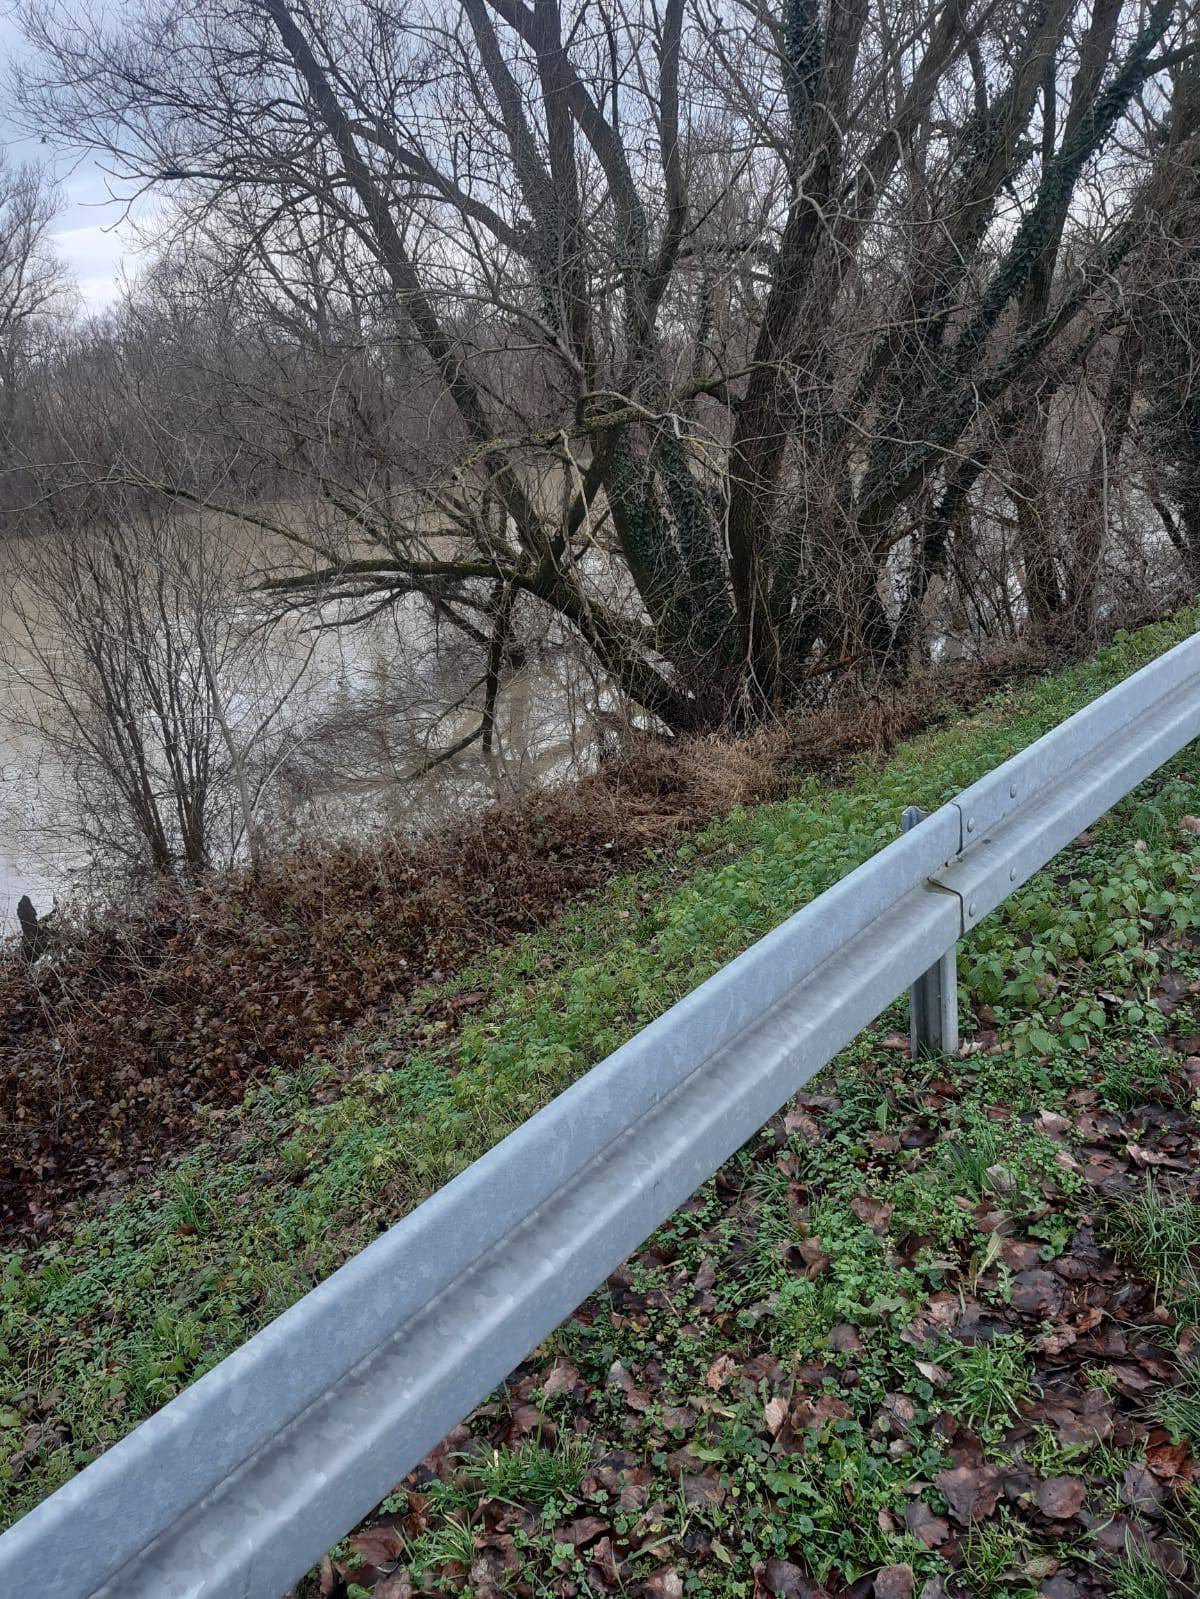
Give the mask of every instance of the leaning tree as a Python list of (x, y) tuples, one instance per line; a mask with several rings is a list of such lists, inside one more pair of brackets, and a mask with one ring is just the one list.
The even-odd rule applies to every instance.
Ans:
[(674, 729), (766, 714), (846, 667), (902, 672), (929, 639), (931, 613), (1000, 485), (1015, 507), (1022, 613), (1039, 630), (1095, 614), (1096, 588), (1046, 514), (1045, 441), (1059, 395), (1091, 360), (1105, 373), (1115, 426), (1123, 428), (1143, 335), (1154, 290), (1144, 266), (1192, 188), (1200, 127), (1191, 79), (1193, 18), (1177, 0), (663, 0), (165, 0), (90, 17), (63, 0), (26, 0), (22, 16), (35, 54), (17, 91), (26, 116), (52, 139), (101, 151), (130, 192), (166, 191), (176, 294), (221, 310), (229, 338), (195, 404), (241, 471), (241, 493), (222, 496), (223, 478), (158, 472), (127, 458), (89, 463), (168, 497), (199, 499), (273, 527), (297, 553), (279, 586), (293, 603), (343, 604), (351, 618), (415, 592), (481, 650), (484, 726), (512, 646), (514, 607), (541, 608), (584, 643), (625, 696)]

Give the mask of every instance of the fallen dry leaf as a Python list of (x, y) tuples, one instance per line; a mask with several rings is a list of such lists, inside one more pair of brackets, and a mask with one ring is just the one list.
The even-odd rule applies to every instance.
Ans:
[(1195, 1467), (1187, 1443), (1177, 1444), (1163, 1443), (1147, 1448), (1145, 1457), (1148, 1469), (1161, 1480), (1182, 1487), (1187, 1486), (1194, 1479)]
[(1043, 1481), (1038, 1485), (1036, 1496), (1039, 1509), (1047, 1516), (1062, 1520), (1070, 1519), (1077, 1515), (1083, 1504), (1086, 1496), (1086, 1484), (1082, 1479), (1065, 1476), (1054, 1476)]
[(990, 1465), (971, 1467), (964, 1465), (940, 1472), (935, 1479), (938, 1488), (946, 1499), (952, 1514), (961, 1525), (990, 1516), (996, 1508), (1002, 1486), (1002, 1472)]
[(407, 1577), (403, 1576), (387, 1577), (375, 1584), (372, 1593), (372, 1599), (415, 1599), (416, 1591)]
[(1018, 1272), (1012, 1282), (1012, 1305), (1021, 1314), (1043, 1316), (1055, 1316), (1062, 1308), (1066, 1296), (1062, 1281), (1053, 1273), (1041, 1268)]
[(1056, 1395), (1041, 1401), (1031, 1408), (1030, 1414), (1033, 1418), (1047, 1421), (1055, 1430), (1059, 1443), (1068, 1449), (1103, 1441), (1113, 1431), (1113, 1409), (1111, 1397), (1100, 1387), (1086, 1389), (1082, 1395)]
[(787, 1401), (781, 1397), (777, 1396), (766, 1402), (764, 1409), (764, 1418), (767, 1429), (773, 1437), (779, 1432), (787, 1415), (788, 1407)]
[(873, 1231), (881, 1235), (886, 1233), (895, 1208), (894, 1204), (863, 1195), (851, 1200), (851, 1209), (858, 1218)]
[(853, 1413), (851, 1407), (837, 1395), (821, 1394), (811, 1401), (806, 1399), (797, 1403), (793, 1415), (793, 1425), (819, 1430), (831, 1420), (838, 1419), (849, 1419)]
[(936, 1548), (945, 1542), (950, 1534), (949, 1523), (943, 1518), (936, 1515), (925, 1501), (919, 1499), (908, 1506), (905, 1513), (905, 1523), (910, 1532), (929, 1548)]
[(725, 1386), (736, 1373), (738, 1369), (737, 1362), (727, 1354), (721, 1354), (713, 1361), (706, 1374), (705, 1381), (707, 1386), (715, 1392)]
[(579, 1384), (579, 1373), (574, 1364), (566, 1359), (559, 1359), (554, 1364), (541, 1385), (544, 1393), (550, 1397), (556, 1396), (571, 1392)]
[(1131, 1142), (1127, 1147), (1127, 1153), (1141, 1167), (1152, 1166), (1170, 1168), (1175, 1170), (1186, 1171), (1190, 1170), (1189, 1163), (1169, 1156), (1164, 1153), (1147, 1148)]
[(1037, 1121), (1038, 1128), (1049, 1136), (1056, 1139), (1061, 1139), (1069, 1135), (1073, 1129), (1072, 1124), (1068, 1119), (1056, 1113), (1043, 1109), (1038, 1112)]
[(611, 1536), (604, 1536), (587, 1552), (592, 1569), (598, 1571), (601, 1578), (612, 1586), (620, 1579)]
[(1077, 1342), (1077, 1333), (1068, 1326), (1060, 1326), (1043, 1334), (1037, 1341), (1037, 1348), (1044, 1353), (1051, 1356), (1059, 1355)]
[(649, 1395), (643, 1390), (637, 1387), (632, 1377), (620, 1361), (614, 1361), (608, 1372), (608, 1382), (619, 1388), (624, 1394), (628, 1408), (643, 1414), (649, 1408), (650, 1402)]
[(394, 1564), (403, 1554), (405, 1543), (394, 1527), (386, 1524), (368, 1527), (352, 1535), (349, 1541), (351, 1549), (370, 1565), (378, 1569)]
[(553, 1444), (557, 1435), (557, 1426), (533, 1404), (523, 1404), (515, 1407), (512, 1412), (510, 1433), (515, 1437), (527, 1434), (534, 1434), (544, 1443)]
[(820, 1127), (813, 1117), (800, 1110), (791, 1110), (784, 1116), (784, 1129), (789, 1135), (798, 1134), (810, 1142), (820, 1142), (822, 1135)]
[(1144, 1466), (1133, 1464), (1126, 1469), (1122, 1483), (1122, 1497), (1125, 1503), (1144, 1514), (1154, 1514), (1158, 1505), (1163, 1501), (1165, 1491), (1162, 1485), (1152, 1472)]
[(932, 1384), (936, 1386), (944, 1385), (948, 1379), (948, 1374), (943, 1367), (933, 1362), (921, 1360), (916, 1360), (915, 1365), (917, 1370)]
[(767, 1561), (762, 1571), (762, 1582), (768, 1592), (782, 1599), (807, 1599), (816, 1592), (814, 1586), (799, 1567), (786, 1560), (776, 1558)]
[(911, 1599), (914, 1591), (914, 1570), (909, 1564), (897, 1564), (882, 1568), (876, 1575), (873, 1589), (874, 1599)]
[(718, 1477), (704, 1473), (700, 1474), (685, 1474), (681, 1478), (681, 1485), (685, 1503), (692, 1508), (703, 1505), (718, 1507), (724, 1503), (726, 1492)]
[(591, 1516), (576, 1519), (565, 1528), (559, 1528), (555, 1534), (556, 1540), (579, 1547), (594, 1540), (607, 1530), (607, 1522), (599, 1517)]

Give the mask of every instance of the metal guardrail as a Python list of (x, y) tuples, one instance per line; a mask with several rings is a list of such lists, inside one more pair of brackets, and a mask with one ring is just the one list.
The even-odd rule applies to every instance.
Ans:
[(683, 999), (0, 1537), (0, 1593), (40, 1590), (64, 1599), (275, 1599), (363, 1516), (763, 1123), (904, 990), (924, 980), (916, 1044), (951, 1041), (954, 944), (1103, 812), (1200, 733), (1200, 634), (1147, 666), (915, 825)]

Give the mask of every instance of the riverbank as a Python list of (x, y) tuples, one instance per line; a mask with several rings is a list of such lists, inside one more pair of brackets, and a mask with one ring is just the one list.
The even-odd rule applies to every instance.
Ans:
[[(359, 1064), (354, 1032), (491, 949), (507, 947), (626, 870), (645, 869), (660, 890), (687, 875), (675, 855), (680, 840), (745, 805), (776, 798), (814, 772), (831, 779), (865, 752), (879, 758), (914, 730), (962, 713), (1002, 681), (1037, 670), (1037, 658), (1025, 653), (907, 685), (902, 695), (854, 703), (741, 740), (646, 741), (605, 762), (594, 776), (487, 811), (423, 838), (386, 833), (367, 843), (332, 843), (269, 859), (260, 869), (211, 875), (189, 890), (164, 887), (138, 915), (98, 909), (74, 921), (60, 912), (49, 957), (30, 967), (13, 940), (0, 956), (0, 1243), (40, 1243), (69, 1232), (83, 1206), (118, 1195), (165, 1161), (218, 1134), (226, 1116), (271, 1075), (310, 1062), (333, 1063), (330, 1088)], [(445, 1004), (424, 1001), (421, 1028), (455, 1029), (484, 997), (466, 993)]]
[[(115, 1205), (80, 1220), (69, 1238), (13, 1255), (0, 1277), (0, 1456), (10, 1464), (0, 1495), (9, 1520), (202, 1372), (682, 994), (893, 836), (904, 804), (932, 807), (1194, 629), (1193, 613), (1115, 641), (1091, 661), (993, 697), (980, 711), (907, 742), (890, 761), (859, 759), (835, 790), (816, 776), (799, 780), (786, 800), (740, 807), (636, 871), (625, 871), (550, 925), (412, 995), (338, 1053), (255, 1084), (186, 1160), (157, 1168)], [(1190, 771), (1146, 809), (1145, 795), (1122, 806), (1123, 854), (1093, 856), (1068, 904), (1046, 873), (968, 940), (964, 965), (968, 1027), (1002, 1030), (1021, 1056), (1041, 1060), (1059, 1033), (1082, 1052), (1158, 1025), (1135, 993), (1145, 982), (1143, 955), (1166, 921), (1195, 914), (1196, 838), (1178, 819), (1200, 812), (1200, 783)], [(1102, 930), (1118, 918), (1128, 931), (1119, 949), (1101, 950)], [(1081, 1009), (1073, 972), (1098, 998)], [(1112, 961), (1128, 962), (1131, 978), (1112, 974)], [(1075, 904), (1092, 882), (1096, 899)]]
[[(56, 918), (50, 956), (30, 967), (13, 941), (0, 961), (0, 1096), (6, 1124), (0, 1146), (0, 1241), (42, 1241), (69, 1229), (87, 1196), (114, 1193), (212, 1133), (222, 1117), (272, 1074), (311, 1061), (355, 1061), (343, 1043), (354, 1030), (493, 947), (505, 946), (595, 890), (616, 872), (655, 857), (676, 838), (734, 807), (781, 792), (782, 770), (765, 740), (761, 746), (647, 750), (593, 779), (486, 812), (442, 835), (312, 847), (269, 861), (259, 869), (211, 876), (189, 890), (165, 886), (138, 915), (95, 912), (72, 924)], [(469, 995), (456, 998), (453, 1017), (470, 1010), (477, 1001)], [(439, 1020), (431, 1005), (423, 1025)]]

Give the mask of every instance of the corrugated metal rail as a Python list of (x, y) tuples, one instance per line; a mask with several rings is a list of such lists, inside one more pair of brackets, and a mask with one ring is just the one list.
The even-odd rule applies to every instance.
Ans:
[(765, 1121), (898, 996), (937, 969), (944, 979), (955, 942), (1094, 820), (1200, 733), (1200, 634), (1153, 662), (925, 818), (700, 986), (0, 1537), (0, 1594), (42, 1591), (63, 1599), (275, 1599), (379, 1500)]

